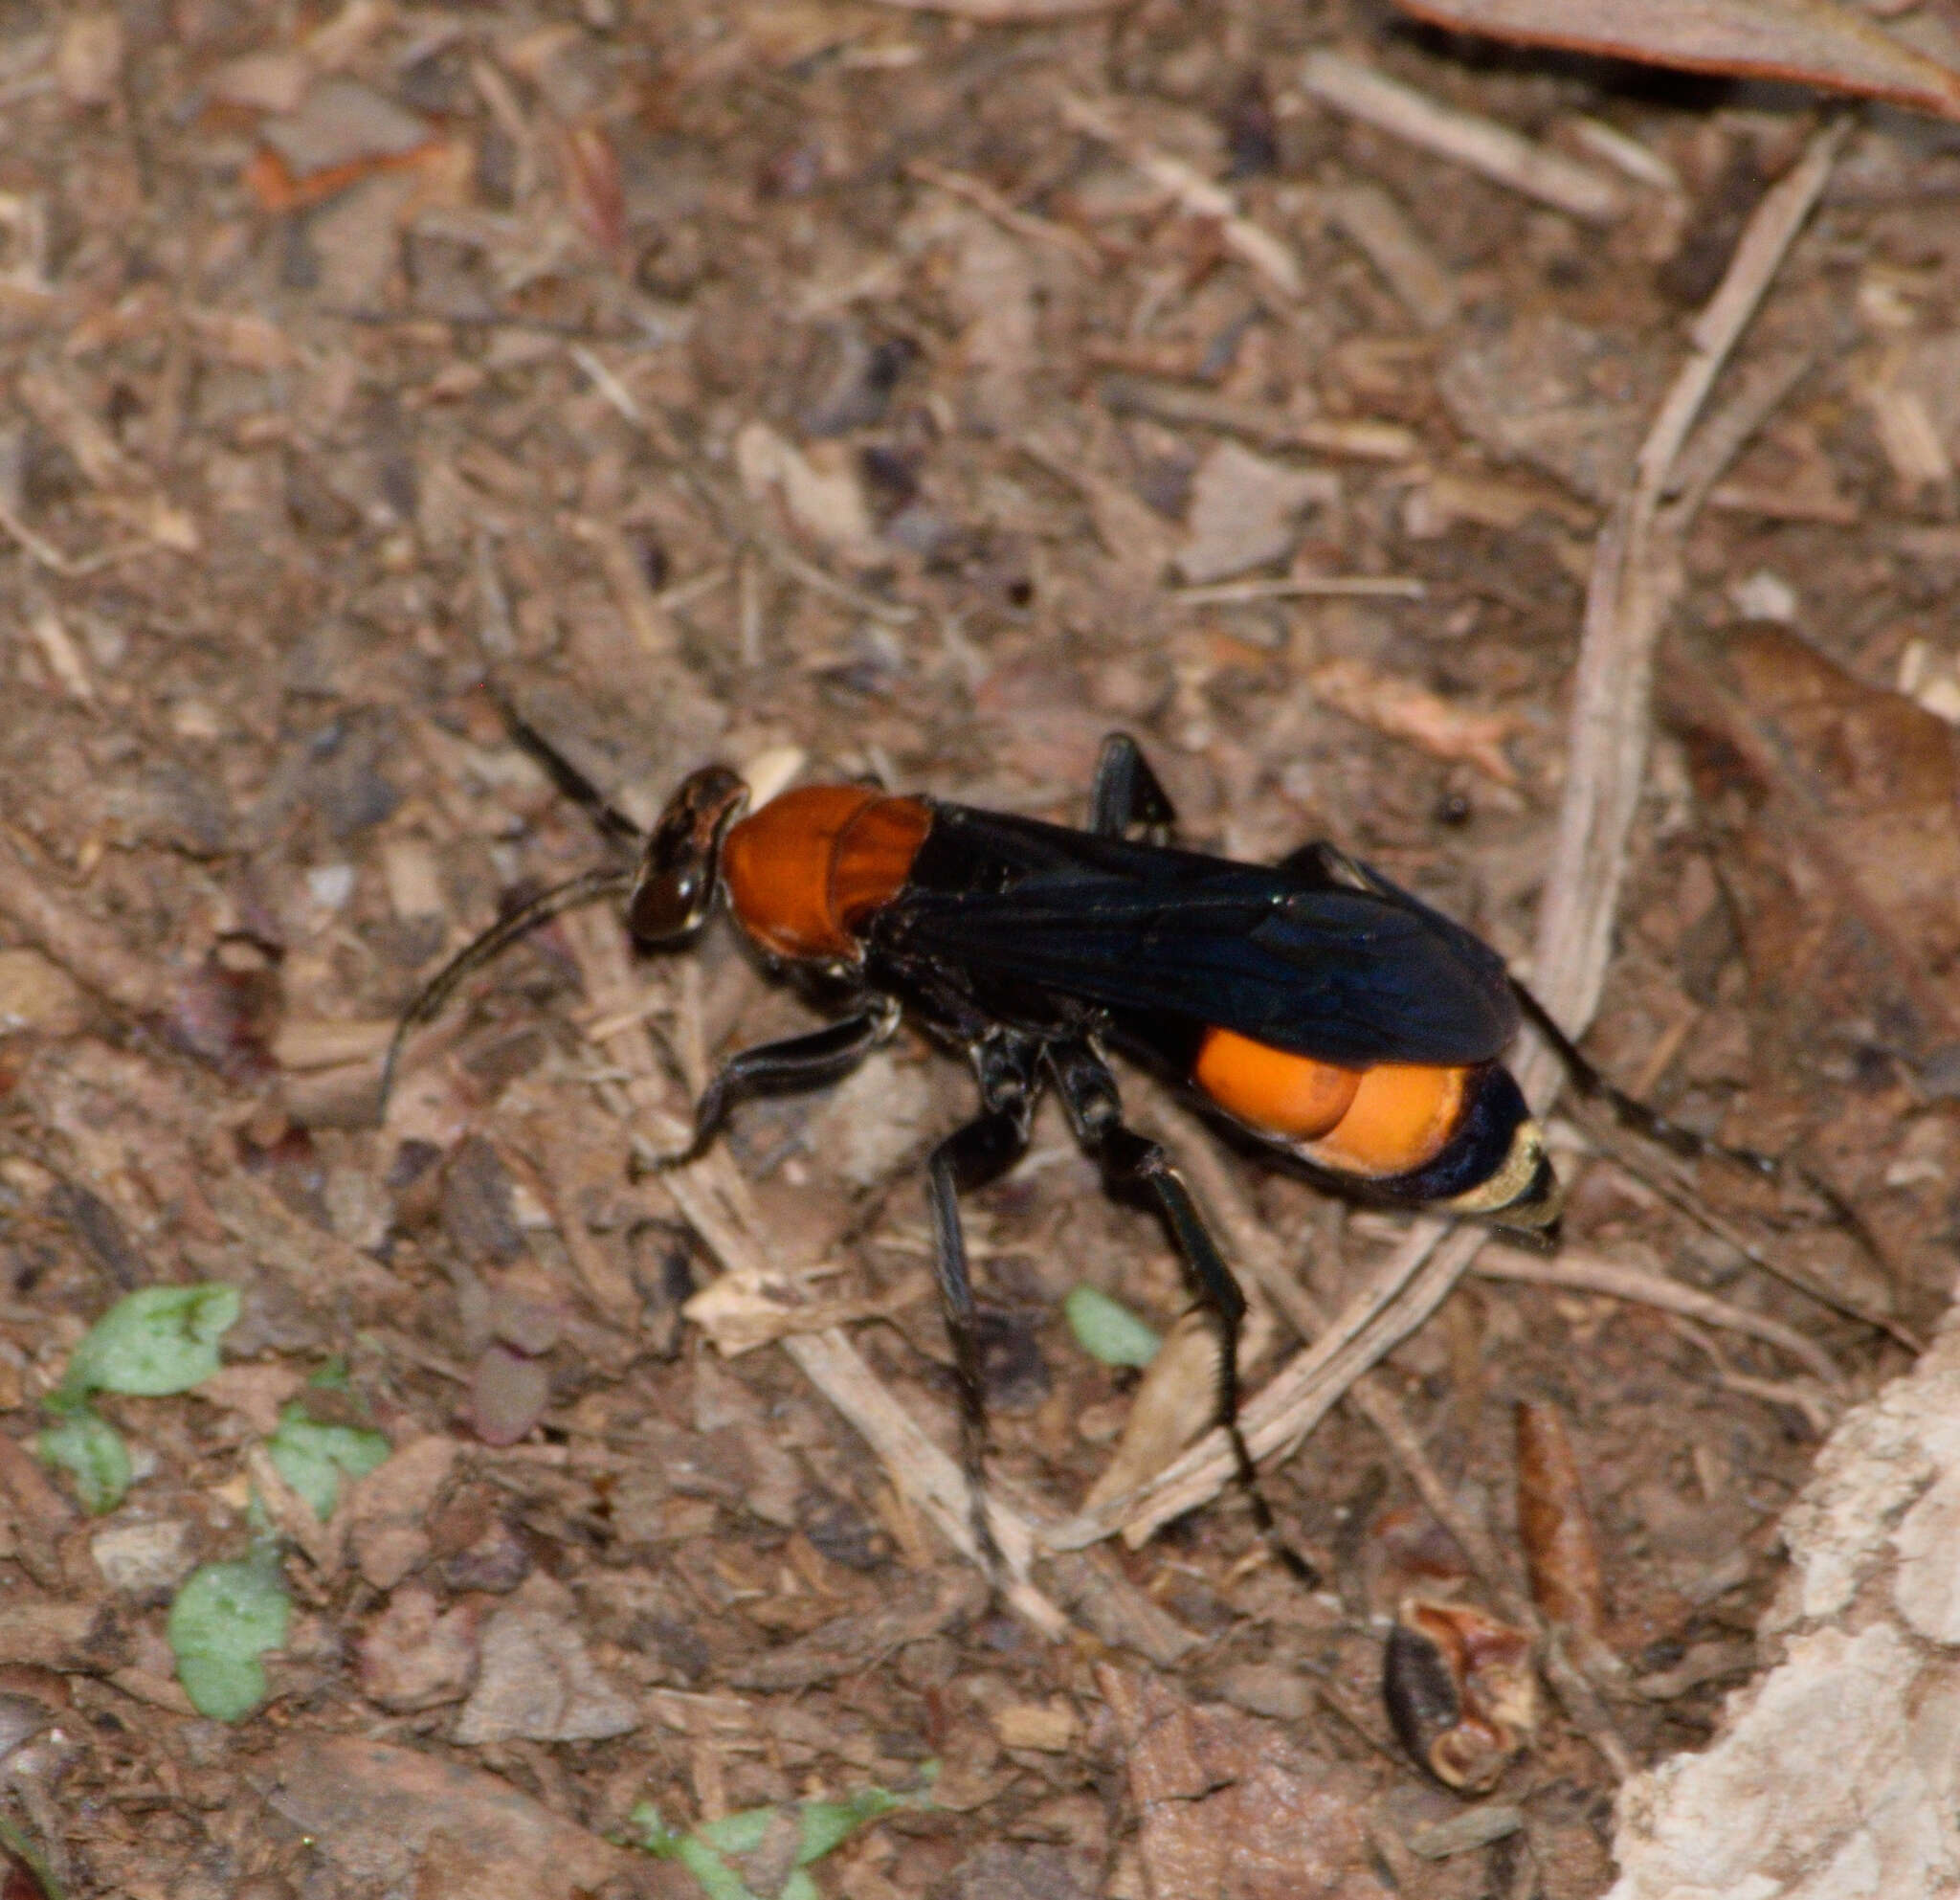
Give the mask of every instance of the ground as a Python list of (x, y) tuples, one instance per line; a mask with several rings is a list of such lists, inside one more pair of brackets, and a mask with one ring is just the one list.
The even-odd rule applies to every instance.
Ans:
[[(608, 846), (509, 738), (501, 695), (642, 822), (689, 769), (719, 758), (768, 781), (851, 777), (1077, 822), (1103, 733), (1138, 733), (1199, 845), (1256, 860), (1330, 837), (1527, 965), (1570, 754), (1566, 722), (1594, 540), (1747, 218), (1820, 123), (1817, 99), (1455, 40), (1363, 2), (1135, 6), (1042, 26), (812, 0), (303, 10), (227, 0), (134, 0), (109, 14), (0, 0), (0, 1738), (11, 1814), (76, 1895), (692, 1892), (691, 1876), (617, 1846), (643, 1800), (675, 1826), (876, 1786), (904, 1799), (813, 1868), (819, 1890), (863, 1899), (1171, 1893), (1586, 1896), (1605, 1889), (1615, 1770), (1705, 1741), (1779, 1570), (1774, 1524), (1837, 1411), (1904, 1366), (1952, 1282), (1960, 942), (1950, 920), (1960, 667), (1948, 601), (1960, 567), (1960, 136), (1893, 109), (1861, 116), (1712, 401), (1743, 428), (1687, 529), (1593, 1061), (1692, 1129), (1795, 1158), (1853, 1217), (1707, 1161), (1686, 1176), (1589, 1122), (1551, 1129), (1571, 1191), (1562, 1285), (1476, 1273), (1264, 1485), (1317, 1589), (1285, 1573), (1233, 1489), (1146, 1541), (1035, 1570), (1036, 1600), (996, 1595), (824, 1394), (841, 1376), (954, 1444), (918, 1164), (972, 1103), (963, 1065), (909, 1030), (842, 1088), (751, 1105), (692, 1184), (650, 1171), (715, 1057), (813, 1019), (722, 927), (690, 954), (634, 963), (604, 906), (560, 920), (470, 981), (410, 1051), (384, 1126), (375, 1083), (392, 1022), (449, 951)], [(972, 1200), (1001, 1496), (1064, 1518), (1105, 1464), (1136, 1388), (1076, 1343), (1061, 1302), (1086, 1283), (1167, 1331), (1185, 1299), (1162, 1232), (1107, 1196), (1051, 1108), (1021, 1169)], [(1464, 1807), (1401, 1752), (1380, 1700), (1387, 1625), (1413, 1589), (1519, 1616), (1545, 1545), (1528, 1472), (1591, 1509), (1595, 1696), (1548, 1698), (1476, 1834), (1434, 1835)], [(240, 1288), (221, 1373), (190, 1393), (99, 1401), (136, 1457), (127, 1499), (95, 1519), (28, 1452), (77, 1341), (122, 1294), (180, 1281)], [(1262, 1233), (1330, 1313), (1396, 1245), (1402, 1218), (1347, 1208), (1171, 1112), (1131, 1073), (1241, 1258)], [(233, 1725), (198, 1715), (175, 1677), (167, 1608), (194, 1565), (245, 1555), (255, 1508), (277, 1524), (293, 1620), (258, 1711)], [(1543, 204), (1362, 122), (1330, 53), (1528, 136), (1596, 181), (1592, 209)], [(258, 1450), (293, 1400), (393, 1448), (322, 1524)], [(1496, 1575), (1449, 1541), (1378, 1424), (1388, 1407)], [(1244, 1372), (1257, 1390), (1298, 1344), (1262, 1301)], [(771, 1835), (745, 1862), (751, 1891), (778, 1891), (790, 1854)], [(1960, 35), (1960, 12), (1927, 0), (1907, 23)], [(1726, 1304), (1664, 1311), (1657, 1280)]]

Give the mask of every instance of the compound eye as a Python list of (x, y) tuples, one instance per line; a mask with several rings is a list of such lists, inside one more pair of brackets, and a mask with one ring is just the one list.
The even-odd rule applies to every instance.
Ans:
[(628, 902), (627, 924), (635, 942), (644, 948), (668, 944), (691, 934), (704, 923), (716, 893), (721, 838), (747, 800), (746, 783), (729, 769), (715, 765), (695, 772), (678, 789), (647, 840), (639, 873)]

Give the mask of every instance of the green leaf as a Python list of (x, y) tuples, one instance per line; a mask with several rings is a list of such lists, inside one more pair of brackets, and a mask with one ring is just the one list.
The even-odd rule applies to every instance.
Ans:
[(282, 1409), (278, 1428), (266, 1444), (276, 1468), (324, 1522), (334, 1510), (342, 1476), (359, 1477), (375, 1468), (389, 1457), (391, 1448), (386, 1436), (375, 1430), (319, 1422), (308, 1417), (302, 1400), (294, 1400)]
[(641, 1802), (632, 1811), (628, 1824), (637, 1832), (636, 1844), (657, 1858), (677, 1861), (690, 1871), (709, 1900), (756, 1900), (739, 1876), (702, 1836), (670, 1828), (652, 1802)]
[(1064, 1302), (1064, 1312), (1079, 1343), (1090, 1355), (1104, 1365), (1141, 1368), (1148, 1365), (1159, 1350), (1160, 1336), (1126, 1308), (1096, 1288), (1082, 1283), (1071, 1290)]
[[(628, 1819), (637, 1845), (659, 1858), (677, 1860), (693, 1873), (708, 1900), (756, 1900), (738, 1873), (721, 1857), (749, 1853), (761, 1846), (781, 1810), (771, 1805), (742, 1811), (704, 1823), (699, 1830), (687, 1834), (668, 1826), (652, 1802), (640, 1802)], [(803, 1868), (825, 1857), (863, 1825), (896, 1810), (927, 1804), (928, 1794), (899, 1795), (872, 1786), (842, 1801), (804, 1803), (794, 1810), (801, 1828), (796, 1868), (784, 1886), (777, 1900), (821, 1900), (820, 1890)], [(928, 1781), (937, 1765), (927, 1764)]]
[(186, 1391), (218, 1371), (217, 1342), (238, 1316), (241, 1297), (234, 1286), (213, 1284), (145, 1287), (116, 1303), (84, 1336), (73, 1355), (60, 1391), (70, 1399), (100, 1390), (137, 1396), (162, 1396)]
[(801, 1814), (802, 1835), (796, 1865), (810, 1866), (836, 1848), (858, 1828), (907, 1804), (902, 1798), (873, 1785), (843, 1801), (804, 1803)]
[(83, 1508), (92, 1514), (101, 1514), (115, 1509), (127, 1491), (133, 1476), (130, 1455), (119, 1433), (85, 1403), (37, 1434), (36, 1452), (44, 1463), (69, 1473)]
[(253, 1712), (265, 1698), (267, 1682), (260, 1656), (284, 1644), (292, 1607), (283, 1586), (276, 1555), (268, 1549), (245, 1560), (202, 1565), (181, 1587), (169, 1612), (166, 1633), (176, 1660), (179, 1679), (199, 1713), (216, 1721), (238, 1722)]

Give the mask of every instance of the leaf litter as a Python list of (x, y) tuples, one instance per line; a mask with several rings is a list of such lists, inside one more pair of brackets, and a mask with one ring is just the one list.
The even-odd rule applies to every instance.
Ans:
[[(1251, 1546), (1231, 1498), (1132, 1554), (1055, 1554), (994, 1605), (947, 1553), (964, 1519), (943, 1437), (944, 1350), (918, 1293), (921, 1146), (963, 1111), (961, 1079), (902, 1040), (846, 1125), (793, 1100), (744, 1116), (733, 1153), (692, 1175), (635, 1178), (685, 1112), (678, 1070), (800, 1019), (711, 946), (692, 973), (612, 982), (570, 922), (476, 984), (410, 1073), (400, 1122), (372, 1126), (375, 1030), (443, 948), (537, 884), (592, 861), (572, 816), (500, 763), (499, 686), (556, 691), (551, 729), (617, 796), (655, 805), (678, 772), (797, 750), (816, 771), (1073, 817), (1102, 729), (1138, 727), (1197, 838), (1273, 857), (1315, 832), (1336, 837), (1510, 953), (1527, 944), (1563, 785), (1620, 746), (1638, 676), (1604, 669), (1589, 636), (1581, 738), (1558, 741), (1589, 580), (1593, 622), (1639, 636), (1672, 615), (1715, 687), (1665, 699), (1629, 848), (1602, 818), (1536, 979), (1575, 1023), (1618, 935), (1593, 1048), (1703, 1127), (1813, 1151), (1888, 1262), (1856, 1296), (1923, 1331), (1945, 1299), (1951, 1176), (1950, 968), (1925, 878), (1956, 675), (1940, 606), (1957, 561), (1949, 523), (1959, 454), (1945, 376), (1959, 310), (1938, 147), (1886, 123), (1806, 157), (1809, 122), (1604, 74), (1463, 62), (1343, 9), (1171, 23), (1143, 10), (594, 8), (545, 28), (491, 14), (398, 14), (357, 0), (309, 34), (185, 10), (81, 18), (0, 45), (0, 108), (18, 167), (0, 204), (0, 344), (19, 416), (0, 426), (0, 579), (37, 717), (0, 733), (6, 1648), (87, 1708), (55, 1781), (14, 1751), (7, 1786), (75, 1893), (307, 1878), (544, 1894), (693, 1877), (612, 1844), (650, 1798), (684, 1840), (763, 1817), (733, 1877), (787, 1878), (800, 1802), (888, 1789), (902, 1805), (841, 1846), (817, 1881), (854, 1893), (1172, 1892), (1222, 1866), (1287, 1892), (1380, 1881), (1438, 1900), (1471, 1868), (1487, 1887), (1595, 1891), (1597, 1837), (1574, 1803), (1700, 1740), (1773, 1576), (1768, 1514), (1800, 1479), (1807, 1429), (1898, 1350), (1758, 1273), (1614, 1165), (1581, 1169), (1571, 1271), (1503, 1269), (1445, 1298), (1467, 1255), (1424, 1267), (1228, 1155), (1325, 1382), (1281, 1385), (1270, 1417), (1281, 1440), (1316, 1426), (1311, 1456), (1272, 1473), (1279, 1510), (1335, 1594), (1307, 1598), (1242, 1561)], [(1614, 1641), (1654, 1693), (1608, 1720), (1557, 1672), (1528, 1770), (1474, 1825), (1392, 1751), (1367, 1552), (1401, 1513), (1447, 1525), (1504, 1618), (1524, 1570), (1512, 1529), (1513, 1404), (1556, 1402), (1585, 1478)], [(1038, 1145), (1036, 1162), (981, 1202), (988, 1285), (1036, 1316), (1052, 1395), (995, 1423), (1003, 1535), (1033, 1552), (1091, 1491), (1131, 1375), (1079, 1349), (1060, 1315), (1072, 1288), (1118, 1299), (1160, 1334), (1181, 1308), (1161, 1239)], [(77, 1561), (64, 1486), (22, 1449), (86, 1331), (121, 1294), (221, 1285), (236, 1302), (220, 1368), (123, 1397), (111, 1378), (76, 1459), (111, 1504)], [(709, 1367), (676, 1315), (732, 1286), (783, 1350)], [(1708, 298), (1765, 191), (1792, 177), (1795, 223), (1694, 321), (1680, 393), (1682, 315)], [(1842, 68), (1836, 9), (1756, 10), (1816, 30), (1777, 70), (1897, 93)], [(1729, 630), (1735, 584), (1770, 572), (1794, 615), (1777, 637)], [(1075, 1621), (1153, 1661), (1100, 1674), (1048, 1639)], [(1847, 1285), (1873, 1270), (1841, 1237), (1771, 1232)], [(279, 1416), (323, 1364), (344, 1356), (351, 1400)], [(168, 1643), (223, 1725), (188, 1727)], [(259, 1789), (252, 1819), (220, 1826), (218, 1790)], [(1356, 1294), (1393, 1306), (1394, 1326), (1352, 1333)]]

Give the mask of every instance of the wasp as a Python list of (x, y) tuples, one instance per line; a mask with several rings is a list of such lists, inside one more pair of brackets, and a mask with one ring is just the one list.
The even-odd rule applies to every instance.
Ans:
[(1540, 1128), (1502, 1059), (1520, 1028), (1522, 993), (1491, 947), (1363, 863), (1322, 842), (1263, 866), (1174, 847), (1172, 804), (1133, 737), (1114, 733), (1102, 746), (1085, 830), (857, 783), (800, 786), (749, 812), (749, 790), (733, 770), (713, 764), (687, 776), (645, 835), (546, 741), (506, 709), (517, 741), (614, 837), (637, 847), (634, 869), (591, 872), (546, 892), (468, 947), (428, 984), (405, 1016), (384, 1072), (383, 1100), (407, 1031), (434, 1015), (467, 973), (534, 925), (577, 902), (623, 891), (627, 928), (640, 950), (670, 950), (691, 941), (720, 905), (771, 967), (818, 979), (835, 1013), (821, 1029), (735, 1054), (704, 1089), (682, 1162), (701, 1153), (742, 1097), (838, 1082), (911, 1018), (968, 1061), (978, 1089), (977, 1114), (936, 1145), (924, 1165), (936, 1275), (960, 1394), (963, 1448), (982, 1550), (994, 1554), (981, 1501), (985, 1430), (979, 1331), (958, 1202), (1012, 1167), (1027, 1148), (1036, 1103), (1051, 1090), (1107, 1182), (1155, 1204), (1219, 1340), (1215, 1410), (1262, 1531), (1274, 1533), (1238, 1425), (1236, 1347), (1246, 1301), (1168, 1151), (1126, 1124), (1112, 1051), (1169, 1074), (1209, 1112), (1325, 1186), (1378, 1203), (1470, 1216), (1540, 1237), (1555, 1228), (1561, 1192)]

